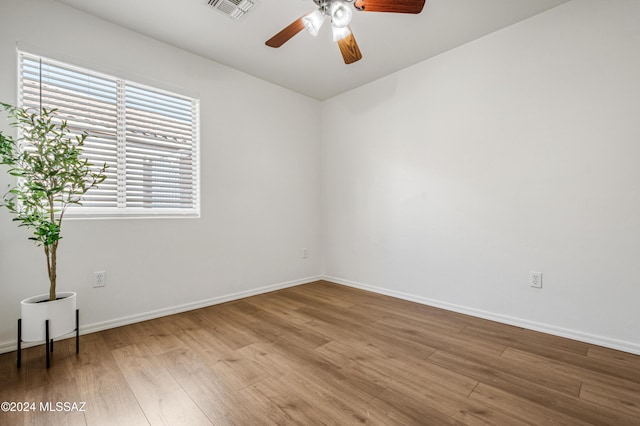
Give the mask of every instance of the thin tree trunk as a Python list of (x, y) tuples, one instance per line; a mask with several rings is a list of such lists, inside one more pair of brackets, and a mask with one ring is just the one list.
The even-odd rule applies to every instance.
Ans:
[(58, 242), (55, 242), (52, 246), (50, 252), (51, 258), (49, 270), (50, 285), (50, 289), (49, 300), (51, 301), (56, 300), (56, 292), (57, 270), (57, 250)]
[[(56, 300), (56, 291), (57, 269), (57, 254), (58, 240), (53, 242), (50, 248), (46, 249), (47, 253), (48, 270), (50, 282), (49, 300), (52, 301)], [(53, 196), (49, 196), (48, 199), (49, 213), (51, 223), (56, 223), (55, 216), (55, 204)], [(59, 226), (62, 224), (60, 222)]]
[(57, 243), (52, 244), (54, 245), (48, 246), (44, 246), (45, 253), (47, 260), (47, 269), (48, 277), (50, 282), (49, 301), (56, 300), (56, 283), (57, 273), (56, 271)]

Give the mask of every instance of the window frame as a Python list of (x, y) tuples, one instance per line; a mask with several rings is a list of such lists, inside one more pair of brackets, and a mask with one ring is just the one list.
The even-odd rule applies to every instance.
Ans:
[[(110, 173), (115, 175), (115, 199), (108, 202), (116, 205), (107, 207), (92, 205), (73, 206), (67, 212), (64, 218), (75, 219), (142, 218), (200, 218), (200, 212), (200, 100), (194, 97), (178, 93), (105, 73), (23, 50), (17, 49), (18, 106), (22, 108), (34, 108), (31, 103), (25, 101), (25, 81), (23, 60), (40, 61), (40, 68), (45, 63), (56, 67), (115, 82), (116, 112), (115, 122), (110, 122), (115, 126), (116, 136), (115, 145), (111, 146), (110, 156), (114, 154), (115, 165), (109, 167), (117, 169)], [(167, 193), (174, 197), (185, 196), (189, 207), (154, 207), (151, 200), (149, 207), (131, 206), (132, 201), (128, 200), (126, 178), (133, 174), (127, 158), (132, 161), (146, 158), (144, 153), (127, 157), (127, 143), (136, 144), (126, 135), (129, 130), (125, 117), (129, 108), (124, 93), (128, 88), (167, 97), (184, 104), (190, 104), (190, 121), (186, 127), (191, 127), (190, 137), (185, 140), (190, 143), (181, 145), (181, 150), (186, 150), (188, 158), (186, 172), (179, 172), (180, 167), (175, 164), (162, 174), (171, 174), (179, 177), (173, 179), (181, 179), (186, 176), (190, 177), (185, 190), (159, 191), (160, 184), (151, 176), (143, 175), (140, 180), (151, 179), (152, 194), (159, 194), (158, 197), (165, 199)], [(156, 150), (151, 152), (162, 161), (160, 143), (157, 143)], [(183, 161), (176, 158), (177, 154), (165, 154), (164, 160)], [(87, 154), (90, 161), (98, 166), (104, 162)], [(136, 128), (141, 132), (148, 129), (154, 137), (152, 126)], [(58, 106), (48, 101), (40, 105), (50, 108)], [(71, 128), (71, 116), (60, 113), (61, 120), (69, 119)], [(78, 133), (91, 126), (74, 126)], [(154, 104), (155, 112), (151, 112), (147, 115), (158, 114), (159, 103)], [(100, 185), (97, 190), (90, 190), (89, 194), (100, 194)], [(86, 146), (93, 135), (89, 129)], [(171, 188), (171, 183), (163, 182), (165, 188)], [(137, 186), (128, 189), (139, 189), (142, 184), (138, 182)], [(38, 84), (43, 87), (42, 73)], [(145, 146), (154, 148), (153, 141)], [(137, 204), (145, 203), (138, 200)]]

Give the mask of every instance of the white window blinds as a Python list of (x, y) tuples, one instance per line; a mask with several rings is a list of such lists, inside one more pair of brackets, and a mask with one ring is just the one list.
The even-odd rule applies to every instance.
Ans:
[(137, 84), (59, 62), (21, 52), (19, 56), (20, 74), (20, 107), (38, 110), (43, 107), (57, 109), (59, 118), (67, 121), (70, 128), (76, 133), (87, 132), (84, 154), (95, 165), (108, 164), (107, 179), (96, 188), (86, 194), (81, 207), (70, 209), (70, 215), (125, 216), (145, 216), (156, 215), (179, 216), (199, 216), (199, 105), (197, 100)]

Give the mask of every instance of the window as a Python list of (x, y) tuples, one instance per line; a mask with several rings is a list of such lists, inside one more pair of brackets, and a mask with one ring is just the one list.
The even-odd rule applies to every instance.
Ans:
[(21, 107), (38, 110), (42, 107), (58, 109), (58, 116), (66, 121), (75, 134), (87, 131), (84, 154), (94, 165), (108, 164), (107, 179), (97, 188), (91, 190), (86, 194), (82, 206), (69, 209), (69, 215), (77, 217), (94, 216), (114, 217), (123, 216), (199, 216), (199, 104), (198, 100), (127, 81), (19, 51), (19, 99)]

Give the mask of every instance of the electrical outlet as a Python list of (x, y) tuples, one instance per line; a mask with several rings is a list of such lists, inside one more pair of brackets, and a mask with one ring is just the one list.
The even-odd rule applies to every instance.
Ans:
[(98, 271), (93, 273), (93, 287), (104, 287), (106, 283), (106, 271)]
[(540, 272), (530, 271), (529, 280), (529, 284), (531, 287), (538, 288), (542, 288), (542, 273)]
[(307, 257), (308, 259), (308, 250), (307, 248), (303, 248), (302, 251), (302, 258), (306, 259)]

